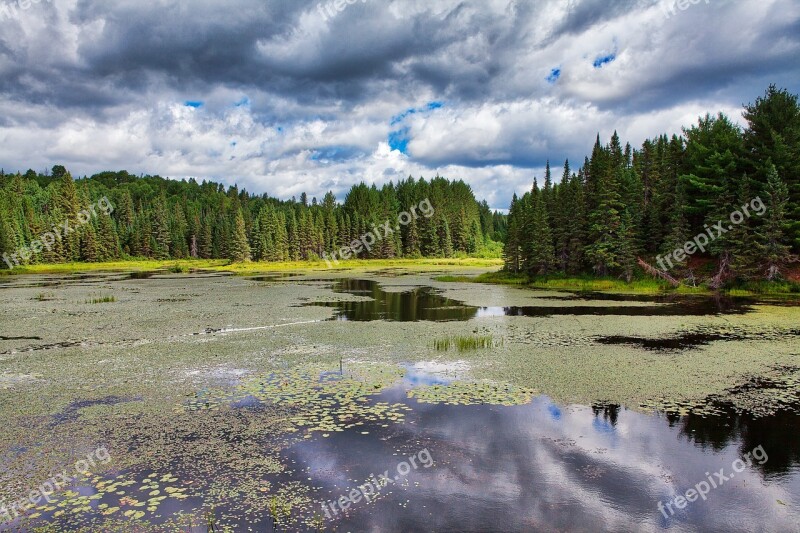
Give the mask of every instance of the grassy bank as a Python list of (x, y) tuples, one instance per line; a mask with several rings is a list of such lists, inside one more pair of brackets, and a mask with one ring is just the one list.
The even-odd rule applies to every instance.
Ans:
[(221, 271), (239, 274), (254, 274), (281, 271), (313, 271), (344, 270), (362, 268), (399, 268), (422, 271), (442, 267), (493, 268), (500, 268), (503, 260), (497, 259), (465, 258), (432, 258), (427, 259), (357, 260), (341, 261), (330, 268), (324, 261), (309, 261), (269, 263), (265, 262), (232, 263), (226, 260), (134, 260), (103, 263), (74, 263), (30, 265), (9, 270), (0, 270), (0, 275), (45, 274), (68, 274), (84, 272), (148, 271), (162, 270), (174, 272), (205, 271)]
[[(445, 282), (463, 282), (486, 283), (521, 286), (538, 289), (555, 290), (647, 294), (673, 293), (682, 294), (711, 294), (715, 292), (707, 287), (695, 287), (683, 286), (675, 288), (663, 281), (648, 278), (636, 279), (629, 283), (616, 278), (583, 276), (568, 277), (564, 276), (555, 276), (531, 278), (526, 275), (500, 271), (481, 274), (477, 276), (440, 276), (435, 280)], [(792, 282), (750, 282), (726, 288), (720, 292), (732, 296), (777, 295), (800, 295), (800, 283)]]

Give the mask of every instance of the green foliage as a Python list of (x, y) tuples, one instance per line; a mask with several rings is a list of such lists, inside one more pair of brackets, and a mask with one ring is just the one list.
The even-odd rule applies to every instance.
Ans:
[[(239, 263), (252, 260), (274, 262), (315, 260), (332, 253), (371, 232), (380, 231), (380, 238), (371, 249), (360, 254), (359, 258), (374, 259), (469, 256), (498, 257), (498, 246), (489, 236), (502, 234), (505, 216), (489, 212), (487, 204), (478, 204), (468, 184), (437, 177), (429, 181), (411, 178), (379, 188), (361, 183), (354, 186), (341, 205), (330, 191), (322, 201), (283, 201), (205, 182), (166, 180), (157, 176), (136, 177), (124, 172), (106, 172), (75, 181), (63, 166), (54, 166), (51, 177), (30, 172), (0, 178), (0, 256), (14, 253), (66, 221), (76, 230), (19, 262), (21, 266), (43, 263), (88, 262), (111, 262), (123, 259), (226, 259)], [(98, 211), (88, 223), (78, 224), (78, 214), (104, 196), (116, 207), (111, 214)], [(429, 200), (434, 215), (422, 209), (422, 200)], [(386, 237), (382, 232), (386, 221), (394, 231)]]
[(438, 351), (448, 351), (452, 348), (456, 348), (460, 352), (471, 351), (481, 349), (489, 349), (498, 346), (502, 346), (502, 342), (495, 343), (492, 336), (457, 336), (434, 340), (433, 344), (433, 348)]
[(107, 296), (101, 296), (87, 299), (84, 303), (87, 304), (95, 304), (112, 303), (116, 302), (116, 298), (112, 295)]
[[(605, 146), (597, 136), (590, 158), (574, 174), (566, 161), (561, 182), (552, 185), (549, 161), (545, 171), (545, 187), (512, 199), (507, 222), (507, 237), (503, 253), (506, 271), (512, 274), (525, 272), (534, 277), (550, 274), (581, 275), (586, 273), (631, 281), (641, 274), (638, 258), (654, 264), (707, 231), (714, 233), (704, 250), (665, 262), (672, 276), (694, 285), (698, 275), (705, 275), (712, 287), (761, 279), (774, 280), (784, 276), (800, 250), (800, 104), (797, 96), (771, 86), (763, 98), (744, 108), (749, 127), (744, 131), (723, 114), (702, 116), (696, 125), (684, 130), (684, 137), (662, 135), (645, 141), (638, 151), (626, 145), (624, 149), (616, 132)], [(730, 216), (758, 198), (763, 198), (767, 211), (746, 215), (740, 223), (731, 224)], [(710, 229), (721, 221), (725, 230), (720, 234)]]

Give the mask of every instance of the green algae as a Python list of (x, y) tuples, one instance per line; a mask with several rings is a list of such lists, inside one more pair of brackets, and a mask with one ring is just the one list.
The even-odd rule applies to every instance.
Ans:
[[(499, 344), (489, 349), (456, 354), (468, 371), (451, 385), (417, 388), (409, 396), (422, 403), (519, 405), (528, 402), (536, 390), (559, 402), (587, 404), (600, 400), (646, 410), (688, 413), (729, 401), (746, 411), (765, 414), (794, 407), (800, 358), (794, 336), (800, 308), (759, 304), (747, 315), (651, 317), (565, 316), (549, 318), (509, 317), (478, 318), (464, 323), (313, 322), (332, 317), (329, 309), (297, 306), (324, 298), (342, 299), (325, 283), (294, 282), (260, 283), (243, 278), (160, 276), (147, 280), (105, 279), (99, 284), (119, 297), (115, 306), (84, 306), (88, 288), (75, 282), (47, 289), (54, 299), (36, 300), (40, 286), (4, 288), (4, 334), (14, 337), (40, 336), (42, 349), (27, 351), (31, 341), (0, 339), (0, 452), (5, 459), (0, 470), (0, 500), (14, 500), (100, 445), (108, 446), (117, 469), (139, 484), (149, 472), (173, 473), (189, 498), (203, 499), (178, 518), (157, 517), (160, 511), (148, 511), (148, 500), (166, 495), (164, 484), (134, 497), (141, 505), (127, 518), (122, 511), (132, 510), (109, 501), (103, 511), (119, 508), (85, 531), (126, 531), (135, 522), (144, 531), (176, 531), (200, 524), (212, 509), (219, 529), (267, 515), (273, 496), (292, 508), (291, 517), (283, 517), (285, 528), (310, 524), (312, 484), (289, 485), (274, 478), (290, 471), (282, 452), (293, 443), (345, 431), (363, 431), (362, 425), (402, 424), (409, 412), (398, 404), (379, 403), (375, 398), (398, 382), (404, 371), (397, 365), (435, 359), (446, 364), (454, 355), (433, 349), (432, 339), (457, 336), (491, 336)], [(402, 291), (411, 286), (435, 286), (445, 296), (473, 305), (535, 305), (545, 299), (548, 305), (573, 305), (560, 294), (472, 284), (439, 284), (415, 270), (379, 278), (387, 290)], [(596, 341), (603, 336), (674, 337), (687, 332), (729, 335), (732, 339), (670, 354), (654, 354), (633, 346), (607, 346)], [(136, 400), (116, 405), (95, 404), (76, 410), (74, 419), (58, 422), (57, 416), (75, 403), (113, 397)], [(86, 508), (85, 501), (77, 497), (70, 508)], [(343, 374), (331, 373), (344, 358)], [(313, 276), (336, 278), (335, 274), (317, 273)]]

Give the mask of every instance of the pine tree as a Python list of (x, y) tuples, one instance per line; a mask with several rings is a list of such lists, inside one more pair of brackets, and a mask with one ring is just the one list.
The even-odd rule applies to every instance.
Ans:
[(675, 250), (683, 249), (686, 243), (691, 239), (689, 223), (687, 213), (686, 197), (684, 188), (682, 184), (678, 184), (678, 189), (675, 195), (675, 201), (672, 211), (672, 217), (669, 224), (670, 232), (665, 241), (660, 252), (669, 258), (669, 263), (660, 262), (658, 266), (665, 270), (669, 270), (673, 268), (678, 269), (686, 266), (687, 258), (680, 260), (672, 255)]
[(251, 260), (251, 251), (246, 232), (245, 223), (241, 208), (239, 208), (236, 212), (231, 243), (229, 259), (235, 262), (247, 262)]
[(569, 185), (570, 194), (568, 195), (569, 203), (567, 207), (569, 215), (567, 228), (568, 238), (568, 253), (567, 272), (571, 274), (576, 274), (582, 271), (584, 264), (584, 252), (586, 245), (586, 234), (587, 220), (585, 190), (583, 178), (583, 172), (582, 170), (570, 180)]
[(408, 227), (407, 237), (405, 245), (404, 254), (406, 257), (413, 258), (421, 257), (420, 238), (418, 226), (416, 219), (412, 219)]
[(447, 258), (452, 257), (454, 252), (451, 233), (448, 221), (444, 216), (440, 216), (439, 220), (437, 233), (439, 240), (439, 248), (441, 256)]
[(52, 174), (54, 179), (56, 179), (60, 185), (59, 193), (56, 198), (55, 207), (63, 216), (65, 220), (59, 220), (57, 223), (67, 222), (74, 231), (62, 237), (63, 253), (66, 261), (73, 261), (79, 259), (81, 254), (80, 245), (80, 234), (78, 221), (79, 203), (76, 186), (70, 173), (62, 166), (57, 165), (53, 167)]
[(727, 236), (731, 246), (731, 268), (734, 274), (740, 279), (748, 280), (753, 278), (757, 275), (758, 267), (757, 246), (755, 229), (756, 219), (742, 212), (742, 206), (749, 204), (753, 197), (753, 182), (746, 173), (739, 181), (736, 202), (728, 216), (729, 221), (734, 214), (741, 214), (741, 223), (732, 223), (732, 228)]
[(529, 221), (526, 228), (528, 243), (526, 258), (526, 268), (531, 276), (546, 275), (551, 271), (555, 263), (552, 233), (549, 223), (546, 209), (544, 191), (539, 191), (538, 186), (534, 183), (534, 189), (531, 195), (532, 203), (529, 214)]
[(110, 261), (118, 259), (120, 246), (117, 232), (112, 217), (104, 213), (98, 213), (98, 220), (97, 241), (98, 257), (100, 261)]
[(619, 261), (623, 276), (627, 283), (630, 283), (633, 279), (634, 272), (637, 261), (637, 233), (632, 214), (629, 210), (625, 210), (622, 216), (620, 232)]
[(301, 244), (299, 238), (296, 218), (293, 210), (289, 212), (287, 219), (287, 235), (288, 257), (288, 261), (299, 261), (301, 257)]
[(586, 249), (587, 258), (591, 261), (594, 271), (599, 275), (604, 276), (609, 274), (620, 266), (619, 257), (621, 218), (623, 207), (619, 190), (619, 170), (610, 170), (606, 175), (599, 178), (596, 185), (597, 195), (597, 206), (589, 215), (589, 244)]
[(90, 223), (83, 228), (80, 241), (81, 247), (81, 260), (87, 262), (96, 262), (99, 260), (97, 243), (96, 233), (93, 225)]
[(211, 216), (208, 214), (202, 218), (199, 242), (198, 253), (199, 257), (203, 259), (208, 259), (212, 258), (213, 250), (213, 234), (211, 224)]
[(173, 258), (182, 259), (189, 257), (188, 243), (186, 234), (188, 229), (188, 225), (183, 208), (180, 203), (176, 203), (174, 207), (170, 227), (170, 254)]
[(773, 281), (783, 277), (786, 266), (794, 259), (791, 254), (791, 247), (785, 243), (787, 226), (786, 219), (786, 212), (789, 199), (789, 190), (780, 178), (775, 167), (771, 165), (768, 170), (765, 193), (766, 197), (764, 219), (762, 229), (758, 234), (758, 250), (763, 259), (763, 268), (767, 280)]
[(167, 211), (164, 198), (159, 196), (154, 205), (152, 220), (152, 251), (155, 258), (161, 260), (168, 259), (170, 255), (171, 236)]
[(509, 214), (509, 221), (508, 234), (503, 254), (505, 269), (513, 273), (517, 273), (521, 271), (522, 267), (522, 228), (524, 220), (524, 214), (523, 205), (515, 193), (513, 194)]
[(796, 251), (800, 251), (800, 155), (800, 98), (784, 89), (779, 89), (774, 85), (770, 85), (763, 97), (757, 98), (756, 102), (745, 107), (744, 117), (748, 123), (748, 129), (745, 133), (745, 146), (749, 161), (749, 171), (762, 177), (762, 184), (766, 185), (768, 171), (773, 164), (779, 176), (786, 185), (789, 192), (789, 201), (786, 206), (786, 236)]

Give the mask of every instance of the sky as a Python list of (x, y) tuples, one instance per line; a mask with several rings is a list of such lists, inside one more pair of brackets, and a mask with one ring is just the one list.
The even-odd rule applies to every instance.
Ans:
[(742, 124), (742, 105), (762, 95), (771, 82), (800, 94), (800, 0), (134, 0), (0, 0), (0, 166), (7, 172), (43, 170), (62, 163), (77, 177), (112, 169), (167, 177), (208, 179), (285, 199), (305, 192), (320, 199), (330, 189), (341, 199), (352, 184), (362, 181), (379, 185), (411, 176), (461, 178), (494, 209), (507, 209), (512, 195), (529, 189), (535, 176), (541, 180), (547, 159), (559, 170), (568, 157), (576, 169), (590, 152), (597, 134), (606, 143), (615, 129), (634, 146), (661, 133), (675, 134), (707, 112), (723, 112)]

